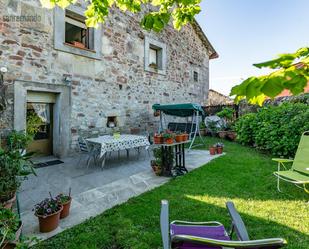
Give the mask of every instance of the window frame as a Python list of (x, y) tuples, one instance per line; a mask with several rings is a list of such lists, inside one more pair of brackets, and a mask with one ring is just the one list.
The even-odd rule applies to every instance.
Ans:
[[(94, 49), (83, 48), (79, 48), (71, 44), (65, 42), (65, 23), (66, 15), (65, 11), (59, 7), (55, 7), (54, 12), (54, 48), (61, 51), (82, 56), (94, 59), (98, 59), (98, 60), (102, 59), (101, 47), (102, 39), (101, 35), (102, 35), (101, 27), (94, 29), (89, 29), (89, 35), (93, 37), (91, 47)], [(67, 10), (74, 13), (79, 16), (84, 17), (84, 9), (74, 5), (72, 5), (66, 8)]]
[[(166, 52), (166, 45), (163, 43), (156, 40), (152, 39), (148, 37), (145, 37), (145, 41), (144, 48), (145, 49), (144, 54), (144, 67), (145, 71), (147, 71), (164, 75), (166, 75), (166, 64), (167, 66), (166, 59), (167, 59)], [(149, 57), (150, 49), (154, 49), (157, 50), (157, 64), (158, 68), (156, 69), (151, 67), (149, 61), (150, 58)]]
[[(193, 81), (198, 83), (199, 81), (199, 74), (198, 70), (193, 70)], [(197, 78), (196, 80), (195, 78), (195, 73)]]

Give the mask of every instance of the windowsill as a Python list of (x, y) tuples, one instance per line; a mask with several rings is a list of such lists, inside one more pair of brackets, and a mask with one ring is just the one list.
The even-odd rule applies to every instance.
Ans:
[(77, 46), (72, 45), (74, 44), (66, 43), (65, 41), (64, 45), (72, 47), (78, 49), (88, 51), (94, 53), (96, 53), (94, 50), (86, 48), (82, 48)]
[(162, 69), (155, 69), (151, 67), (147, 67), (146, 66), (145, 71), (158, 74), (162, 75), (166, 75), (166, 71)]

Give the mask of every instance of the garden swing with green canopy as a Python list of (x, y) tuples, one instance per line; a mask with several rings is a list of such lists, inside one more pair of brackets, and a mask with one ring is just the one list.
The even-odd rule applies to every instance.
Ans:
[[(166, 124), (165, 115), (183, 118), (187, 118), (187, 123), (168, 123), (167, 128), (175, 132), (179, 131), (183, 132), (185, 131), (189, 133), (189, 137), (191, 141), (189, 148), (189, 151), (193, 147), (200, 145), (205, 144), (204, 140), (200, 133), (199, 120), (201, 116), (202, 119), (205, 115), (204, 111), (201, 105), (194, 103), (184, 103), (180, 104), (163, 104), (165, 105), (158, 104), (154, 104), (152, 107), (154, 111), (160, 111), (160, 121), (159, 132), (162, 132), (164, 129), (164, 125), (166, 128)], [(203, 144), (197, 144), (193, 146), (195, 140), (198, 134), (202, 143)], [(189, 123), (188, 118), (192, 116), (191, 123)]]
[[(294, 160), (290, 159), (276, 158), (271, 159), (278, 163), (278, 171), (274, 172), (274, 174), (277, 178), (277, 188), (279, 192), (281, 192), (280, 187), (280, 180), (283, 180), (287, 182), (292, 183), (299, 187), (301, 187), (297, 185), (302, 185), (304, 190), (309, 194), (309, 190), (307, 186), (309, 186), (309, 131), (307, 131), (302, 134), (295, 156)], [(287, 170), (285, 163), (292, 163), (291, 169)], [(281, 171), (281, 165), (285, 170)]]

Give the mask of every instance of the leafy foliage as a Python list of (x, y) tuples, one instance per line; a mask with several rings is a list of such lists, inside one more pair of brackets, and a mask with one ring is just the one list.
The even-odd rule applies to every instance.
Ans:
[(33, 138), (34, 137), (28, 134), (24, 134), (26, 133), (22, 131), (17, 131), (13, 130), (8, 136), (7, 139), (7, 144), (9, 149), (12, 150), (20, 150), (24, 151), (28, 145), (29, 143)]
[(15, 233), (17, 230), (20, 224), (20, 221), (16, 214), (14, 213), (9, 209), (4, 208), (0, 207), (0, 248), (4, 248), (5, 246), (5, 241), (15, 240)]
[(286, 103), (279, 106), (271, 106), (262, 108), (256, 113), (252, 113), (244, 115), (237, 121), (235, 126), (237, 133), (237, 140), (243, 144), (250, 145), (269, 152), (274, 155), (278, 156), (293, 157), (296, 151), (301, 135), (304, 131), (309, 130), (309, 110), (308, 105), (299, 103), (294, 104), (292, 103)]
[(220, 123), (222, 123), (220, 129), (226, 130), (230, 130), (232, 128), (233, 122), (233, 118), (235, 111), (233, 108), (228, 107), (224, 107), (220, 112), (216, 113), (216, 115), (224, 120), (225, 121)]
[(34, 170), (32, 166), (31, 158), (34, 153), (24, 153), (25, 147), (28, 141), (28, 136), (21, 132), (12, 131), (8, 137), (8, 145), (5, 149), (0, 147), (0, 202), (5, 201), (13, 197), (14, 194), (19, 187), (21, 183), (27, 175), (31, 174), (35, 174)]
[(40, 126), (44, 124), (41, 118), (34, 112), (32, 113), (27, 114), (26, 124), (27, 130), (26, 128), (26, 132), (29, 136), (34, 137), (36, 135), (40, 128)]
[(232, 88), (230, 96), (236, 96), (235, 101), (238, 102), (242, 99), (246, 98), (249, 103), (262, 105), (266, 97), (267, 96), (273, 98), (280, 94), (285, 89), (290, 90), (293, 95), (296, 95), (302, 93), (309, 79), (309, 46), (298, 50), (294, 53), (280, 55), (277, 59), (272, 60), (257, 64), (253, 64), (256, 68), (266, 68), (275, 69), (277, 70), (265, 76), (255, 77), (251, 77), (247, 79), (240, 84)]
[(59, 204), (59, 200), (52, 198), (47, 198), (40, 202), (41, 203), (36, 204), (34, 208), (35, 214), (41, 216), (46, 217), (57, 212), (62, 208), (61, 204)]
[[(95, 0), (89, 1), (85, 0), (88, 5), (85, 14), (87, 18), (86, 21), (87, 26), (92, 27), (98, 27), (98, 23), (104, 23), (108, 15), (111, 8), (116, 7), (124, 12), (129, 11), (136, 14), (142, 10), (143, 5), (148, 5), (150, 10), (142, 19), (141, 22), (142, 27), (147, 30), (152, 30), (158, 32), (162, 30), (169, 22), (172, 18), (174, 28), (179, 30), (189, 22), (194, 21), (194, 16), (201, 11), (200, 4), (201, 0), (135, 0)], [(54, 8), (56, 5), (65, 8), (72, 4), (76, 3), (76, 0), (40, 0), (43, 7), (50, 8)]]

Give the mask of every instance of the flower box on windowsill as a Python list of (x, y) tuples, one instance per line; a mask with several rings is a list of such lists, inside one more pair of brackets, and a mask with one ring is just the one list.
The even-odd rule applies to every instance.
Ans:
[(157, 64), (153, 63), (149, 64), (149, 67), (155, 70), (158, 70), (158, 68)]
[(84, 50), (95, 53), (95, 51), (91, 49), (89, 49), (85, 47), (81, 48), (83, 47), (79, 47), (74, 45), (70, 43), (65, 43), (67, 42), (63, 43), (68, 46), (83, 50)]

